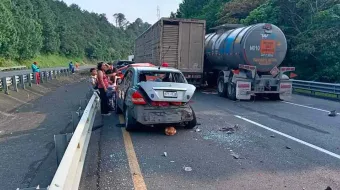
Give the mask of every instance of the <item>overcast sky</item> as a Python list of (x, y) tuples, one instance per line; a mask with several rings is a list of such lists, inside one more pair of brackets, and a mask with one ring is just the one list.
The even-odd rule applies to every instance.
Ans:
[(157, 18), (157, 5), (160, 9), (160, 17), (169, 17), (172, 10), (174, 13), (178, 8), (179, 4), (183, 0), (62, 0), (69, 5), (73, 3), (77, 4), (83, 9), (87, 10), (91, 12), (101, 13), (105, 13), (110, 22), (114, 23), (113, 20), (114, 20), (112, 15), (116, 13), (123, 13), (126, 17), (128, 21), (132, 22), (138, 18), (139, 16), (142, 20), (151, 24), (155, 23), (158, 19)]

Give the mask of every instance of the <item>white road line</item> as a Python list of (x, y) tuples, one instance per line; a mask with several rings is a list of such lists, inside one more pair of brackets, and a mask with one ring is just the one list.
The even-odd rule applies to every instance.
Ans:
[[(281, 101), (284, 103), (293, 105), (297, 106), (311, 109), (315, 110), (329, 113), (330, 111), (331, 110), (326, 110), (312, 107), (303, 105), (290, 102), (285, 101)], [(337, 113), (337, 115), (340, 115), (340, 113)]]
[(253, 124), (257, 126), (275, 133), (280, 135), (297, 142), (302, 144), (319, 151), (329, 155), (338, 159), (340, 159), (340, 155), (334, 153), (317, 146), (314, 145), (304, 141), (291, 136), (281, 132), (268, 127), (253, 121), (238, 115), (233, 115), (236, 117), (243, 120)]

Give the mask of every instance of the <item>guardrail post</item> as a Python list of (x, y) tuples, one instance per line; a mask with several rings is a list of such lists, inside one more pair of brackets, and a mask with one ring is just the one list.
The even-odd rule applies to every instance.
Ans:
[(68, 145), (72, 137), (73, 133), (65, 133), (67, 134), (62, 134), (54, 135), (55, 148), (56, 152), (57, 161), (57, 165), (58, 167), (60, 163)]
[[(24, 90), (26, 88), (25, 85), (24, 75), (20, 75), (19, 77), (21, 85), (21, 86)], [(29, 78), (31, 76), (27, 75), (25, 76)]]
[(48, 79), (47, 72), (46, 71), (42, 72), (44, 73), (43, 77), (44, 75), (44, 79), (47, 83)]
[(9, 89), (7, 83), (7, 77), (4, 77), (0, 80), (2, 80), (2, 86), (4, 90), (4, 93), (8, 95), (9, 95)]
[(44, 83), (44, 78), (43, 74), (45, 74), (43, 72), (39, 72), (40, 78), (40, 83)]
[(51, 76), (49, 76), (50, 80), (53, 80), (53, 71), (49, 71), (49, 75)]
[(16, 76), (12, 76), (12, 84), (14, 88), (14, 91), (18, 92), (18, 84), (16, 78)]
[[(32, 87), (32, 79), (31, 78), (32, 74), (31, 73), (27, 75), (27, 78), (29, 86)], [(34, 78), (34, 73), (33, 75), (33, 80)]]

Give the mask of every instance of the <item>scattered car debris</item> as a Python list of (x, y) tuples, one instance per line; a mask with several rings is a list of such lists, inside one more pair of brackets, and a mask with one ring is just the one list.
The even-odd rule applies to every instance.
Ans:
[(167, 136), (171, 136), (175, 135), (177, 131), (176, 131), (175, 127), (168, 127), (166, 128), (165, 129), (165, 133)]
[(184, 170), (188, 172), (192, 171), (192, 169), (193, 168), (189, 167), (184, 166)]
[(165, 157), (167, 157), (167, 152), (164, 152), (163, 155)]
[(241, 157), (239, 155), (233, 152), (231, 154), (232, 157), (233, 155), (234, 159), (239, 159)]
[(227, 134), (231, 134), (235, 132), (235, 131), (239, 129), (239, 127), (237, 124), (232, 127), (224, 127), (219, 129), (219, 131), (227, 132)]
[(286, 145), (286, 149), (291, 149), (291, 147), (287, 146)]
[(331, 113), (327, 114), (329, 115), (327, 116), (334, 117), (337, 115), (336, 110), (333, 110), (329, 112)]

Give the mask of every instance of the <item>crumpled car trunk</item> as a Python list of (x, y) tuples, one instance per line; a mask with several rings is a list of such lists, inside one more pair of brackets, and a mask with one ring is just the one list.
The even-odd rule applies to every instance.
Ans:
[(196, 87), (190, 84), (182, 83), (160, 82), (154, 82), (149, 81), (145, 82), (140, 82), (139, 84), (141, 88), (145, 91), (149, 98), (153, 101), (158, 101), (177, 102), (186, 102), (190, 101), (190, 100), (194, 94)]

